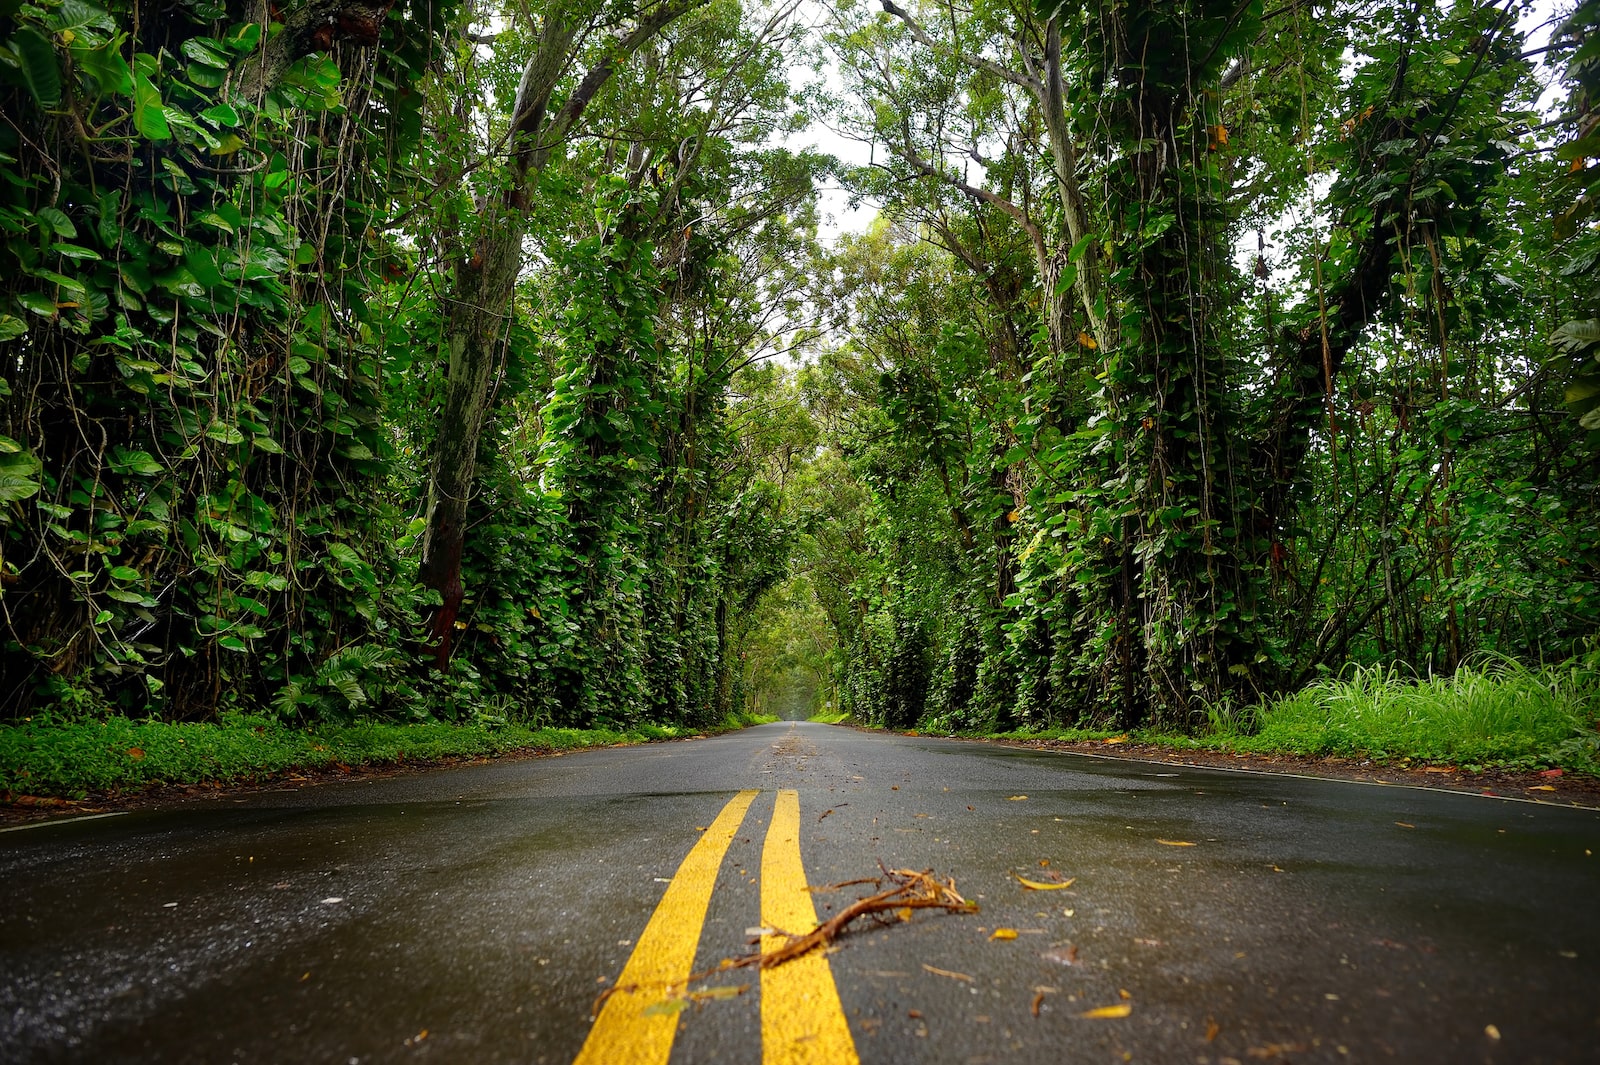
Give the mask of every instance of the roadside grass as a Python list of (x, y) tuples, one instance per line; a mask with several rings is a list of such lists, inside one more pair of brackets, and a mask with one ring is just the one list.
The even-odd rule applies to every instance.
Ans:
[(1251, 721), (1215, 719), (1214, 734), (1227, 739), (1229, 748), (1242, 751), (1366, 757), (1509, 768), (1556, 767), (1591, 772), (1598, 770), (1596, 725), (1600, 722), (1600, 676), (1576, 666), (1531, 669), (1512, 662), (1489, 661), (1464, 665), (1450, 677), (1409, 677), (1394, 669), (1356, 668), (1343, 677), (1320, 680), (1295, 693), (1268, 702), (1259, 709), (1259, 728), (1250, 729)]
[(461, 725), (438, 722), (399, 724), (371, 722), (297, 729), (268, 719), (233, 716), (216, 723), (169, 723), (118, 718), (88, 721), (42, 719), (0, 727), (0, 796), (82, 798), (91, 793), (133, 792), (161, 784), (247, 783), (298, 770), (385, 765), (501, 755), (524, 750), (553, 751), (645, 742), (736, 729), (761, 720), (732, 713), (712, 730), (642, 724), (624, 730), (529, 727), (515, 724)]
[[(1361, 757), (1383, 762), (1419, 762), (1454, 765), (1466, 768), (1533, 769), (1549, 767), (1600, 776), (1600, 674), (1578, 665), (1532, 668), (1505, 660), (1482, 660), (1461, 666), (1452, 676), (1415, 677), (1390, 667), (1353, 667), (1343, 677), (1319, 679), (1297, 692), (1236, 711), (1213, 709), (1206, 727), (1194, 736), (1140, 729), (1126, 735), (1130, 741), (1182, 748), (1309, 756)], [(997, 735), (1015, 739), (1108, 740), (1125, 734), (1098, 729), (1053, 729)]]
[(852, 714), (846, 710), (825, 710), (812, 715), (807, 720), (814, 723), (835, 724), (844, 724), (853, 723)]

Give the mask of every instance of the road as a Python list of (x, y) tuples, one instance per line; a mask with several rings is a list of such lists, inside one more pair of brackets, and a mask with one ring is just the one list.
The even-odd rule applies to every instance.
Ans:
[[(271, 792), (0, 833), (0, 1059), (9, 1062), (382, 1062), (655, 1063), (946, 1062), (1597, 1062), (1600, 1046), (1600, 813), (1477, 796), (1201, 769), (784, 723), (696, 741), (603, 750)], [(809, 893), (801, 889), (880, 874), (878, 863), (950, 876), (979, 913), (920, 911), (860, 925), (824, 952), (772, 968), (717, 971), (665, 993), (658, 981), (701, 973), (798, 930), (809, 905), (824, 918), (872, 885)], [(1029, 890), (1019, 880), (1072, 881), (1070, 887)]]

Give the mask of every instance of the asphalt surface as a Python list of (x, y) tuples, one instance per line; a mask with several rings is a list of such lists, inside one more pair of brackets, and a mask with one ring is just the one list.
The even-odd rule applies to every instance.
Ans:
[[(704, 740), (595, 751), (279, 792), (0, 832), (0, 1061), (21, 1062), (573, 1062), (589, 1034), (596, 997), (615, 981), (684, 858), (740, 789), (759, 789), (720, 864), (694, 958), (696, 971), (749, 951), (761, 917), (762, 848), (779, 789), (797, 790), (804, 878), (815, 886), (879, 874), (879, 862), (952, 876), (979, 914), (916, 913), (911, 920), (858, 927), (826, 959), (862, 1062), (1600, 1062), (1600, 813), (1460, 794), (1200, 769), (783, 723)], [(745, 987), (744, 993), (696, 994), (680, 1012), (672, 1063), (763, 1061), (759, 974), (737, 969), (696, 980), (690, 990)], [(822, 917), (871, 887), (812, 894)], [(1075, 878), (1068, 889), (1026, 890), (1017, 878)]]

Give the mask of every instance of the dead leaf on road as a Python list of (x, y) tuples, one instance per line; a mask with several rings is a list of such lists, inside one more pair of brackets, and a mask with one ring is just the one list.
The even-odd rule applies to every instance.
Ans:
[(1193, 842), (1177, 840), (1170, 840), (1158, 838), (1156, 842), (1163, 845), (1179, 847), (1192, 847), (1197, 845)]
[(1025, 795), (1016, 795), (1008, 797), (1008, 801), (1023, 801), (1027, 800), (1028, 796), (1024, 794)]
[(990, 941), (997, 940), (1013, 940), (1017, 938), (1019, 934), (1017, 930), (1013, 928), (996, 928), (989, 937)]
[(1399, 827), (1410, 829), (1414, 829), (1415, 825), (1410, 823), (1399, 821), (1394, 822), (1394, 824)]
[(1058, 883), (1047, 883), (1017, 876), (1016, 878), (1024, 889), (1037, 891), (1065, 889), (1071, 887), (1075, 882), (1076, 877), (1070, 878)]
[(1125, 1002), (1118, 1004), (1091, 1009), (1080, 1013), (1080, 1017), (1087, 1019), (1108, 1019), (1123, 1018), (1129, 1016), (1131, 1012), (1131, 1003)]

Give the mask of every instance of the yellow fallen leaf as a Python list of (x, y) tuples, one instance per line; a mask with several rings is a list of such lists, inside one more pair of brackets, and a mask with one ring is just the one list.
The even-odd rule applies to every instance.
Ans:
[(1132, 1008), (1130, 1003), (1124, 1002), (1118, 1004), (1091, 1009), (1080, 1013), (1081, 1017), (1087, 1019), (1106, 1019), (1121, 1018), (1129, 1016)]
[(145, 751), (139, 747), (132, 747), (127, 750), (127, 755), (130, 759), (135, 761), (142, 760), (145, 756)]
[(1547, 785), (1530, 786), (1528, 790), (1542, 791), (1547, 792), (1552, 792), (1556, 790), (1553, 786)]
[(1119, 736), (1108, 738), (1102, 741), (1106, 745), (1126, 743), (1129, 738), (1125, 735), (1119, 735)]
[(1018, 881), (1025, 889), (1034, 890), (1053, 890), (1069, 888), (1075, 883), (1075, 877), (1059, 883), (1049, 883), (1036, 881), (1018, 876)]
[(1019, 934), (1017, 930), (1012, 928), (996, 928), (989, 938), (991, 940), (1015, 940)]
[(1196, 846), (1194, 842), (1162, 839), (1158, 838), (1156, 842), (1164, 845), (1180, 847), (1189, 847)]
[(903, 907), (896, 911), (896, 916), (903, 922), (909, 922), (912, 918), (912, 907)]
[(1399, 827), (1411, 829), (1415, 828), (1414, 824), (1401, 821), (1397, 821), (1393, 823)]
[(1023, 801), (1029, 797), (1025, 795), (1016, 795), (1008, 797), (1008, 801)]
[(1098, 347), (1098, 342), (1086, 332), (1080, 331), (1078, 338), (1080, 345), (1089, 350), (1096, 350)]

